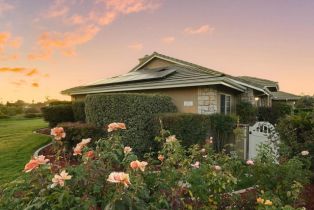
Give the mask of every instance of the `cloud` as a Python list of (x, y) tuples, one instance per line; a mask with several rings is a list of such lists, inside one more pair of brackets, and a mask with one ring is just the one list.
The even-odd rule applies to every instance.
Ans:
[(23, 40), (19, 37), (16, 37), (12, 36), (10, 32), (0, 32), (0, 60), (15, 60), (18, 58), (18, 54), (16, 53), (9, 53), (8, 54), (7, 49), (16, 49), (20, 48), (22, 41)]
[(0, 0), (0, 15), (4, 14), (4, 13), (13, 9), (14, 9), (14, 6), (8, 3), (3, 0)]
[(44, 74), (41, 75), (40, 72), (35, 68), (32, 69), (20, 67), (3, 67), (1, 68), (0, 69), (0, 73), (8, 73), (23, 74), (28, 77), (34, 76), (36, 75), (40, 75), (43, 77), (47, 77), (50, 75)]
[(11, 84), (12, 84), (19, 87), (27, 84), (27, 82), (26, 81), (21, 79), (22, 80), (19, 80), (11, 82)]
[(27, 57), (31, 60), (49, 59), (57, 49), (61, 54), (65, 56), (71, 56), (75, 55), (75, 51), (76, 47), (85, 43), (89, 41), (94, 38), (100, 29), (98, 26), (91, 25), (86, 27), (83, 27), (76, 31), (63, 33), (53, 32), (46, 32), (42, 33), (40, 37), (38, 38), (37, 43), (39, 47), (39, 52), (32, 53)]
[(6, 72), (17, 73), (23, 73), (28, 70), (25, 68), (13, 68), (7, 67), (3, 67), (1, 68), (0, 69), (0, 73)]
[(133, 43), (129, 45), (128, 44), (128, 48), (139, 51), (143, 49), (143, 44), (141, 43)]
[(208, 26), (210, 25), (201, 25), (203, 26), (195, 27), (188, 27), (184, 29), (184, 32), (188, 34), (194, 35), (198, 34), (211, 33), (216, 29), (213, 27)]
[(52, 18), (61, 17), (65, 16), (68, 12), (69, 10), (69, 6), (67, 5), (65, 0), (54, 0), (52, 5), (48, 8), (48, 10), (41, 14), (43, 15), (40, 15), (46, 18)]
[(39, 83), (35, 82), (34, 81), (31, 85), (32, 87), (37, 88), (39, 87)]
[(175, 41), (175, 37), (171, 36), (167, 36), (169, 37), (165, 37), (161, 39), (162, 42), (168, 44), (170, 44), (174, 42)]
[(26, 76), (33, 76), (39, 74), (38, 70), (37, 69), (34, 69), (30, 70), (27, 74), (26, 72)]
[[(152, 11), (158, 9), (161, 4), (161, 0), (100, 0), (90, 1), (68, 0), (55, 0), (52, 6), (48, 10), (46, 17), (60, 17), (66, 23), (78, 27), (71, 31), (65, 32), (45, 31), (37, 38), (37, 48), (27, 56), (31, 60), (48, 60), (57, 52), (65, 56), (72, 56), (76, 55), (76, 50), (78, 46), (86, 43), (93, 39), (97, 35), (101, 28), (110, 24), (120, 16), (127, 15), (144, 11)], [(71, 14), (74, 8), (76, 3), (82, 4), (88, 2), (90, 5), (92, 1), (94, 4), (85, 7), (90, 8), (85, 15), (80, 15), (77, 13)], [(135, 45), (129, 45), (130, 48), (139, 50), (144, 47), (140, 44)]]

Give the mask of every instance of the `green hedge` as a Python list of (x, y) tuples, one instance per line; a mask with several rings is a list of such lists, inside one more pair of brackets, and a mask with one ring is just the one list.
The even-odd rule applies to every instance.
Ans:
[[(234, 138), (233, 134), (233, 130), (236, 125), (236, 118), (235, 116), (219, 114), (207, 115), (196, 114), (182, 113), (167, 113), (165, 114), (161, 114), (157, 116), (157, 121), (155, 118), (155, 124), (159, 124), (160, 119), (162, 123), (163, 129), (170, 131), (171, 134), (175, 134), (178, 139), (182, 141), (182, 145), (186, 146), (190, 146), (194, 144), (204, 144), (205, 140), (209, 137), (213, 137), (214, 143), (214, 149), (220, 152), (227, 143), (232, 143)], [(156, 136), (159, 130), (155, 128)]]
[[(176, 137), (182, 141), (182, 145), (187, 147), (193, 144), (203, 144), (206, 138), (211, 137), (210, 126), (210, 117), (207, 115), (196, 114), (184, 113), (167, 113), (161, 114), (156, 118), (156, 124), (158, 125), (160, 119), (162, 123), (163, 129), (170, 131), (170, 133), (176, 135)], [(159, 125), (155, 131), (157, 136), (160, 129)]]
[(92, 139), (92, 143), (96, 141), (101, 138), (106, 137), (106, 135), (107, 135), (105, 131), (102, 127), (98, 127), (90, 124), (78, 122), (66, 122), (64, 123), (60, 123), (56, 126), (61, 127), (63, 127), (66, 134), (66, 137), (62, 140), (65, 144), (68, 149), (70, 150), (74, 147), (75, 147), (77, 143), (81, 142), (82, 139), (90, 138)]
[(72, 101), (72, 106), (74, 118), (75, 121), (85, 122), (86, 117), (85, 112), (85, 102), (83, 101), (74, 101), (73, 103)]
[(74, 121), (72, 106), (71, 104), (66, 104), (68, 105), (56, 105), (44, 107), (42, 109), (43, 116), (45, 121), (49, 122), (49, 126), (52, 127), (56, 126), (58, 123), (65, 122), (70, 122)]
[(273, 124), (274, 124), (278, 123), (279, 119), (284, 117), (287, 115), (291, 114), (292, 108), (291, 106), (285, 103), (278, 102), (280, 103), (273, 103), (272, 107), (259, 107), (258, 110), (258, 120), (261, 121), (267, 121)]
[(236, 112), (239, 117), (240, 123), (248, 124), (252, 124), (252, 123), (256, 122), (257, 111), (256, 107), (254, 107), (251, 103), (247, 102), (241, 102), (236, 105)]
[(87, 95), (85, 102), (86, 122), (99, 126), (106, 126), (113, 122), (123, 122), (127, 125), (127, 130), (123, 132), (123, 137), (128, 140), (125, 144), (133, 147), (135, 152), (142, 154), (147, 151), (155, 145), (153, 140), (155, 136), (153, 131), (154, 115), (158, 113), (175, 112), (177, 107), (171, 102), (171, 97), (149, 94), (132, 94), (123, 93), (119, 94), (103, 94)]

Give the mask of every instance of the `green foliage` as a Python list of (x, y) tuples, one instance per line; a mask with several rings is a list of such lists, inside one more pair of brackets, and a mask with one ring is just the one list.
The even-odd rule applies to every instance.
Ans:
[[(168, 130), (172, 133), (176, 134), (177, 138), (182, 140), (182, 146), (190, 146), (194, 144), (203, 144), (210, 135), (210, 117), (207, 115), (196, 114), (182, 113), (164, 113), (166, 114), (161, 114), (156, 117), (156, 125), (159, 125), (161, 119), (163, 129)], [(161, 126), (157, 126), (158, 133)]]
[(67, 122), (65, 123), (61, 123), (56, 126), (60, 127), (63, 127), (66, 133), (66, 136), (63, 141), (65, 145), (68, 150), (72, 150), (73, 147), (82, 140), (82, 139), (91, 138), (93, 143), (94, 142), (102, 137), (106, 136), (106, 133), (103, 128), (97, 127), (93, 125), (84, 123), (77, 122), (71, 123), (72, 122)]
[(247, 102), (241, 102), (236, 105), (236, 112), (239, 117), (240, 121), (240, 123), (247, 124), (251, 124), (255, 122), (256, 122), (257, 109), (251, 103)]
[(65, 122), (73, 122), (74, 120), (73, 112), (71, 103), (66, 105), (55, 105), (44, 107), (42, 109), (43, 116), (45, 121), (49, 122), (49, 126), (52, 127), (56, 126), (58, 123)]
[(9, 116), (5, 114), (1, 111), (0, 112), (0, 119), (8, 119), (9, 117)]
[(236, 125), (237, 120), (236, 116), (230, 115), (216, 114), (212, 114), (214, 115), (210, 115), (210, 117), (211, 129), (213, 133), (214, 143), (214, 147), (216, 151), (222, 151), (223, 147), (227, 144), (225, 143), (231, 143), (230, 140), (233, 135), (233, 131)]
[(55, 100), (53, 101), (48, 102), (49, 107), (50, 106), (61, 105), (69, 105), (73, 103), (70, 101), (63, 101)]
[(7, 106), (0, 104), (0, 113), (2, 113), (2, 115), (11, 116), (15, 116), (19, 114), (22, 114), (23, 112), (23, 107), (10, 105), (11, 106)]
[(296, 102), (295, 107), (298, 109), (314, 109), (314, 96), (303, 96)]
[(84, 122), (85, 122), (86, 117), (85, 112), (85, 102), (83, 101), (73, 101), (72, 104), (72, 106), (74, 118), (75, 121)]
[(127, 124), (127, 131), (123, 133), (123, 138), (128, 141), (128, 144), (133, 147), (138, 154), (144, 154), (144, 150), (146, 152), (155, 147), (155, 144), (153, 140), (155, 136), (153, 131), (154, 115), (159, 113), (172, 112), (176, 112), (176, 107), (171, 101), (171, 97), (157, 95), (143, 94), (98, 94), (96, 95), (88, 95), (85, 101), (86, 122), (99, 126), (106, 126), (112, 122), (123, 122)]
[(314, 112), (310, 113), (301, 113), (297, 115), (288, 116), (280, 121), (277, 127), (277, 129), (280, 135), (281, 140), (287, 148), (285, 149), (290, 157), (298, 155), (303, 151), (309, 151), (310, 155), (312, 156), (311, 159), (312, 164), (311, 168), (314, 169), (314, 160), (313, 156), (314, 152)]
[(259, 107), (258, 110), (258, 120), (261, 121), (266, 121), (271, 123), (274, 124), (278, 123), (279, 119), (291, 114), (292, 107), (289, 105), (285, 103), (273, 103), (272, 107)]
[(42, 113), (39, 111), (41, 110), (35, 107), (31, 107), (29, 108), (24, 109), (24, 114), (29, 114), (38, 113)]
[(306, 157), (296, 156), (290, 159), (283, 159), (278, 164), (276, 159), (275, 154), (270, 146), (266, 144), (262, 144), (259, 148), (258, 155), (255, 161), (255, 165), (251, 169), (251, 173), (254, 180), (254, 183), (258, 186), (258, 190), (264, 193), (273, 201), (275, 205), (283, 206), (288, 204), (291, 205), (295, 205), (295, 202), (298, 201), (301, 191), (304, 185), (309, 183), (309, 179), (312, 173), (308, 170), (308, 166), (305, 162)]
[[(126, 151), (125, 146), (122, 142), (124, 130), (118, 130), (109, 134), (107, 138), (102, 138), (97, 141), (95, 147), (91, 144), (85, 145), (82, 149), (82, 156), (76, 157), (77, 163), (71, 166), (67, 165), (63, 168), (53, 167), (49, 165), (41, 165), (13, 182), (5, 185), (0, 189), (0, 209), (106, 209), (110, 210), (119, 209), (234, 209), (272, 209), (293, 210), (295, 206), (303, 187), (308, 181), (309, 172), (303, 162), (304, 157), (295, 157), (277, 164), (268, 145), (262, 145), (258, 156), (253, 165), (246, 165), (234, 155), (229, 156), (224, 153), (214, 153), (211, 144), (205, 144), (203, 148), (198, 145), (193, 145), (187, 149), (181, 145), (180, 141), (172, 136), (166, 131), (161, 132), (162, 136), (157, 138), (162, 144), (162, 148), (158, 153), (152, 152), (145, 156), (144, 168), (139, 168), (133, 161), (142, 161), (130, 150)], [(272, 205), (257, 204), (255, 195), (247, 204), (238, 201), (239, 197), (233, 193), (237, 186), (238, 182), (244, 183), (241, 179), (249, 179), (248, 184), (253, 184), (259, 197), (269, 200)], [(52, 178), (63, 170), (68, 172), (71, 178), (64, 181), (64, 186), (60, 185), (52, 187)], [(121, 172), (125, 175), (121, 177), (117, 174), (110, 178), (111, 172)], [(86, 158), (86, 152), (94, 151), (94, 157)], [(163, 155), (163, 159), (156, 158)]]
[(27, 118), (38, 118), (42, 117), (42, 114), (40, 113), (28, 113), (24, 114), (24, 117)]

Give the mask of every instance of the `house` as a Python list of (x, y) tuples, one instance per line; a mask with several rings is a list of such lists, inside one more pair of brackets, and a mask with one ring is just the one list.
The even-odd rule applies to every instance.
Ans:
[(271, 106), (274, 101), (286, 101), (293, 102), (297, 100), (299, 96), (283, 92), (279, 92), (279, 86), (277, 82), (258, 78), (244, 76), (242, 77), (236, 77), (185, 61), (184, 61), (155, 52), (142, 58), (136, 66), (126, 74), (110, 78), (104, 79), (82, 86), (72, 88), (62, 91), (62, 94), (66, 94), (71, 96), (73, 100), (83, 100), (87, 94), (106, 93), (134, 92), (139, 93), (149, 93), (162, 94), (170, 96), (180, 112), (207, 114), (218, 113), (234, 113), (236, 104), (241, 101), (245, 101), (251, 103), (256, 106)]

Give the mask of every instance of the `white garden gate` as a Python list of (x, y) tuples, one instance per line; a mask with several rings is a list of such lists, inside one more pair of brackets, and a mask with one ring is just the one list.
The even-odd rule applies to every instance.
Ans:
[(276, 133), (275, 128), (272, 124), (268, 122), (260, 121), (261, 122), (256, 122), (253, 126), (249, 126), (249, 137), (247, 143), (247, 145), (245, 145), (247, 159), (252, 159), (256, 157), (257, 156), (257, 152), (258, 146), (259, 145), (263, 143), (270, 143), (270, 144), (272, 148), (276, 155), (277, 153), (275, 145), (275, 144), (279, 139), (279, 135)]

